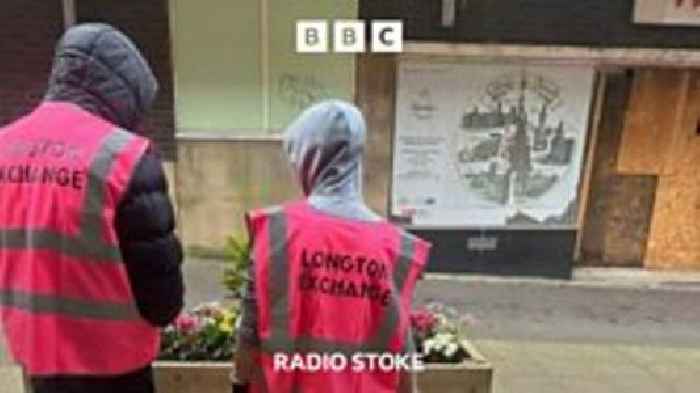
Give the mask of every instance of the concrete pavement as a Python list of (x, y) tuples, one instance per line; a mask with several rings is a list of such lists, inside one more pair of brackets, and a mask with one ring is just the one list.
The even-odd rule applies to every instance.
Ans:
[(668, 392), (693, 393), (700, 392), (700, 281), (696, 275), (611, 270), (608, 275), (604, 270), (577, 271), (574, 281), (555, 281), (531, 279), (507, 279), (495, 277), (429, 275), (427, 280), (419, 284), (417, 302), (442, 301), (469, 315), (473, 322), (470, 334), (478, 347), (493, 364), (495, 370), (494, 393), (606, 393), (664, 393)]
[(499, 340), (478, 340), (477, 345), (494, 366), (494, 393), (629, 393), (694, 393), (700, 391), (700, 348), (687, 348), (614, 344), (576, 344), (561, 342), (543, 342)]
[[(628, 393), (700, 392), (700, 276), (689, 274), (662, 274), (630, 270), (612, 270), (608, 272), (594, 269), (577, 271), (574, 281), (554, 281), (534, 279), (508, 279), (493, 277), (429, 275), (417, 287), (416, 303), (443, 302), (470, 316), (470, 335), (478, 347), (495, 366), (494, 393)], [(185, 264), (185, 273), (188, 284), (188, 307), (200, 302), (219, 299), (226, 294), (220, 284), (222, 264), (199, 260)]]
[(483, 281), (469, 279), (470, 281), (426, 280), (418, 284), (416, 304), (434, 301), (443, 302), (470, 316), (472, 321), (471, 336), (478, 339), (536, 342), (543, 341), (591, 344), (619, 344), (688, 347), (700, 346), (700, 292), (690, 287), (653, 289), (642, 287), (610, 285), (606, 286), (556, 285), (548, 281), (493, 280)]

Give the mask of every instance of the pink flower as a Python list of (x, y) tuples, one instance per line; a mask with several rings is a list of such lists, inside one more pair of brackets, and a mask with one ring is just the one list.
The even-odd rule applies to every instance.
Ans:
[(185, 335), (190, 334), (196, 331), (199, 325), (197, 318), (185, 313), (183, 313), (175, 320), (174, 325), (177, 331)]
[(410, 320), (411, 318), (411, 325), (414, 330), (415, 331), (420, 334), (426, 334), (430, 332), (435, 328), (437, 323), (437, 319), (434, 314), (427, 310), (423, 309), (421, 310), (417, 310), (411, 313)]

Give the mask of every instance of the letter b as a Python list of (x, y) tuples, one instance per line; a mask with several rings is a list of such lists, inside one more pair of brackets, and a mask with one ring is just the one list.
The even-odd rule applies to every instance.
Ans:
[(308, 29), (305, 29), (305, 44), (309, 46), (313, 46), (318, 44), (320, 40), (318, 34), (318, 30), (310, 28), (306, 28)]
[(365, 24), (363, 21), (355, 20), (339, 20), (334, 22), (334, 51), (338, 53), (359, 53), (365, 51)]
[(302, 20), (297, 21), (296, 40), (296, 51), (299, 53), (323, 53), (328, 52), (328, 23), (323, 20)]
[(347, 29), (343, 31), (343, 44), (346, 45), (351, 45), (355, 43), (357, 39), (354, 31), (350, 29)]

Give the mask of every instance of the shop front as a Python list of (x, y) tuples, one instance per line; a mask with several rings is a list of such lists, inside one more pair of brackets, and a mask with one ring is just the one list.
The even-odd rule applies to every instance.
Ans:
[[(498, 2), (488, 0), (382, 1), (305, 1), (263, 0), (191, 2), (186, 0), (25, 2), (13, 0), (2, 19), (7, 27), (0, 37), (13, 61), (0, 65), (4, 83), (0, 119), (7, 123), (29, 110), (42, 98), (54, 44), (66, 26), (76, 22), (102, 21), (114, 24), (135, 38), (152, 64), (163, 87), (147, 128), (169, 160), (167, 167), (177, 205), (179, 232), (190, 255), (220, 255), (229, 235), (243, 233), (243, 212), (300, 196), (282, 152), (281, 131), (305, 107), (326, 97), (356, 101), (367, 118), (369, 127), (364, 191), (371, 208), (435, 243), (429, 270), (568, 277), (575, 265), (700, 271), (700, 216), (698, 178), (700, 99), (700, 8), (694, 0), (579, 1), (541, 0)], [(403, 20), (405, 41), (403, 54), (295, 53), (295, 25), (299, 19), (346, 20)]]
[[(457, 2), (364, 4), (360, 15), (367, 18), (413, 16), (407, 19), (405, 53), (395, 57), (362, 56), (359, 63), (358, 101), (368, 115), (375, 142), (388, 145), (373, 147), (368, 169), (374, 172), (369, 184), (386, 181), (385, 195), (369, 188), (374, 199), (385, 197), (387, 217), (435, 243), (429, 270), (435, 272), (525, 275), (569, 278), (575, 264), (696, 270), (700, 256), (690, 242), (671, 241), (666, 233), (692, 232), (694, 226), (683, 218), (697, 215), (693, 209), (680, 213), (683, 196), (667, 194), (663, 171), (629, 169), (644, 153), (674, 163), (680, 156), (660, 151), (665, 138), (687, 146), (690, 123), (679, 122), (691, 108), (688, 87), (682, 87), (683, 74), (693, 82), (700, 54), (688, 38), (699, 35), (693, 28), (643, 25), (634, 21), (639, 11), (631, 4), (580, 5), (571, 9), (553, 1), (542, 0), (511, 9), (498, 8), (488, 1)], [(667, 93), (651, 98), (654, 80), (659, 89), (664, 75), (676, 81)], [(673, 118), (640, 126), (634, 117), (640, 112)], [(451, 17), (444, 15), (453, 6)]]

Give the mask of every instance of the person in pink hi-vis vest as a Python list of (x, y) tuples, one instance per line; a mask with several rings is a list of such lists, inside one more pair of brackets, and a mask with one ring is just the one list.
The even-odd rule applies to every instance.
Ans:
[(184, 290), (181, 270), (182, 248), (174, 232), (174, 214), (167, 191), (167, 183), (157, 150), (145, 136), (136, 134), (157, 94), (157, 82), (146, 60), (128, 37), (110, 25), (90, 23), (77, 25), (67, 30), (58, 44), (45, 99), (29, 114), (0, 129), (0, 323), (12, 358), (24, 368), (34, 393), (151, 393), (155, 391), (151, 364), (159, 352), (160, 328), (171, 322), (182, 309)]
[[(404, 356), (414, 352), (409, 316), (415, 284), (422, 272), (428, 258), (430, 244), (404, 231), (376, 215), (363, 203), (361, 166), (366, 140), (366, 125), (360, 111), (352, 105), (338, 100), (321, 102), (306, 110), (285, 132), (284, 148), (306, 198), (269, 208), (250, 211), (246, 217), (251, 243), (251, 276), (238, 332), (238, 344), (232, 376), (235, 391), (280, 393), (285, 392), (316, 393), (387, 393), (416, 391), (414, 374), (410, 367), (380, 368), (367, 361), (368, 356)], [(326, 358), (326, 367), (313, 368), (312, 359)], [(295, 359), (312, 367), (299, 367)]]

